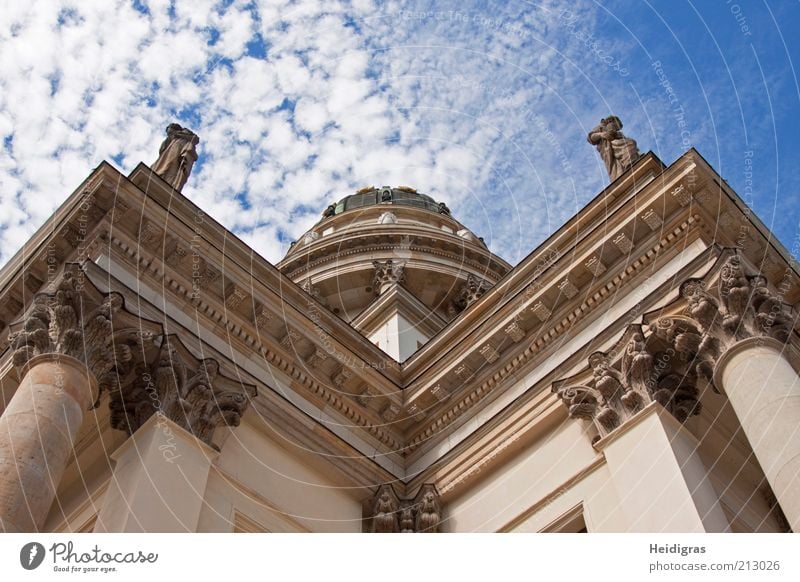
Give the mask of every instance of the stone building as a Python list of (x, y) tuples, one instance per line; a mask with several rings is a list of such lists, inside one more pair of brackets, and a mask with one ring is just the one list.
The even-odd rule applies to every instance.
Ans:
[[(192, 164), (157, 173), (142, 163), (126, 177), (106, 162), (97, 167), (0, 273), (0, 389), (0, 527), (7, 531), (323, 531), (774, 532), (800, 529), (800, 381), (797, 375), (797, 322), (793, 305), (800, 301), (800, 281), (788, 253), (698, 153), (691, 149), (669, 166), (625, 142), (628, 161), (612, 184), (514, 268), (496, 255), (445, 206), (409, 187), (367, 187), (334, 203), (277, 265), (271, 265), (180, 193)], [(196, 141), (190, 131), (184, 142), (164, 143), (160, 165), (168, 166)]]

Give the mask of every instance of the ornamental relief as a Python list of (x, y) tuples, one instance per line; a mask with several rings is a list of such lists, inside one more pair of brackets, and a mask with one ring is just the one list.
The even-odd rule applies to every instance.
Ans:
[(132, 314), (125, 309), (123, 296), (117, 293), (101, 293), (90, 281), (78, 264), (67, 264), (54, 293), (37, 293), (26, 316), (11, 326), (10, 342), (13, 352), (12, 361), (16, 367), (22, 368), (38, 355), (55, 354), (71, 357), (85, 364), (98, 383), (99, 393), (98, 402), (104, 393), (108, 393), (111, 427), (132, 434), (154, 414), (161, 414), (210, 445), (215, 429), (220, 426), (238, 426), (242, 415), (256, 393), (255, 387), (225, 377), (219, 373), (219, 363), (211, 359), (197, 360), (175, 335), (165, 335), (161, 325)]
[(552, 390), (564, 402), (570, 417), (583, 419), (594, 424), (600, 438), (612, 432), (649, 403), (658, 402), (681, 423), (700, 412), (699, 394), (707, 387), (720, 391), (714, 384), (715, 365), (724, 352), (739, 341), (755, 337), (769, 337), (782, 342), (789, 341), (797, 316), (792, 307), (784, 303), (780, 292), (772, 292), (764, 275), (748, 273), (737, 251), (725, 250), (705, 277), (686, 279), (679, 287), (680, 298), (672, 305), (643, 317), (644, 324), (632, 324), (609, 352), (596, 352), (588, 358), (588, 367), (577, 375), (553, 383)]
[(377, 491), (371, 500), (366, 503), (365, 508), (364, 528), (366, 532), (377, 533), (435, 533), (439, 531), (442, 518), (442, 510), (438, 492), (434, 484), (423, 484), (415, 497), (406, 499), (398, 497), (393, 487), (389, 484), (383, 484)]

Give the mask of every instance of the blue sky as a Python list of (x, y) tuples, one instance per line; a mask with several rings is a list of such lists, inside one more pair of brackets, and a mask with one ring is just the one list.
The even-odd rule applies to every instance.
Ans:
[(626, 134), (668, 163), (694, 145), (736, 190), (743, 193), (752, 168), (753, 195), (744, 199), (787, 247), (798, 255), (798, 179), (800, 96), (797, 79), (799, 4), (784, 2), (669, 1), (651, 2), (395, 2), (316, 0), (252, 2), (85, 1), (11, 2), (0, 17), (0, 262), (5, 262), (102, 159), (128, 173), (140, 161), (153, 163), (167, 123), (179, 122), (199, 133), (201, 157), (183, 193), (275, 263), (329, 203), (365, 185), (411, 185), (447, 203), (455, 215), (508, 261), (515, 264), (606, 186), (607, 173), (585, 134), (603, 117), (613, 112), (624, 120)]

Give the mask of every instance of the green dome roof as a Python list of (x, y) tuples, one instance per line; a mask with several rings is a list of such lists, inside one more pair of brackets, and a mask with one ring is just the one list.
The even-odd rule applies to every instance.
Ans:
[(444, 203), (437, 203), (434, 199), (411, 188), (405, 187), (391, 187), (385, 186), (380, 188), (372, 187), (365, 188), (351, 195), (344, 197), (335, 204), (330, 205), (323, 214), (324, 219), (354, 209), (379, 204), (411, 206), (438, 213), (449, 214), (449, 210)]

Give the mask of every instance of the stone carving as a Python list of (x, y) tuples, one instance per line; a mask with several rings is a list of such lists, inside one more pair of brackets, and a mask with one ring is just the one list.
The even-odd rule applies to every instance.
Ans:
[(433, 484), (424, 484), (421, 488), (415, 500), (415, 504), (417, 508), (415, 531), (419, 533), (437, 533), (441, 519), (441, 510), (439, 502), (439, 497)]
[(110, 393), (111, 426), (132, 435), (152, 414), (161, 414), (205, 442), (211, 444), (215, 429), (220, 426), (239, 426), (242, 415), (256, 393), (255, 387), (226, 378), (219, 374), (219, 364), (213, 359), (195, 360), (174, 336), (163, 336), (161, 346), (152, 362), (143, 361), (137, 364), (133, 374), (129, 374), (124, 384)]
[(116, 293), (102, 295), (85, 280), (85, 276), (77, 265), (68, 265), (54, 294), (37, 294), (28, 315), (10, 335), (9, 339), (13, 353), (12, 359), (15, 366), (22, 367), (35, 356), (50, 353), (68, 355), (84, 363), (97, 379), (100, 389), (110, 389), (117, 381), (122, 369), (129, 366), (138, 350), (153, 337), (152, 331), (132, 316), (123, 311), (124, 302), (122, 296)]
[(675, 366), (659, 366), (658, 357), (651, 353), (657, 346), (650, 346), (640, 325), (632, 325), (619, 344), (608, 353), (597, 352), (589, 356), (589, 370), (574, 378), (554, 383), (553, 390), (564, 402), (571, 418), (579, 418), (593, 422), (600, 438), (610, 433), (650, 402), (657, 401), (682, 422), (699, 411), (697, 392), (691, 378), (675, 372)]
[(531, 310), (541, 322), (547, 321), (552, 314), (552, 311), (544, 305), (543, 301), (538, 301), (531, 309)]
[(614, 115), (601, 120), (600, 124), (591, 130), (588, 135), (587, 140), (597, 148), (608, 172), (611, 182), (613, 182), (627, 170), (641, 157), (636, 142), (632, 139), (625, 136), (621, 131), (623, 125), (620, 119)]
[(653, 232), (659, 230), (663, 223), (661, 218), (652, 208), (641, 214), (642, 219), (648, 226)]
[(453, 307), (456, 313), (464, 310), (477, 300), (491, 288), (491, 284), (485, 280), (478, 277), (472, 274), (468, 274), (467, 279), (453, 303)]
[(569, 299), (574, 298), (578, 293), (578, 288), (572, 283), (568, 277), (561, 281), (558, 285), (559, 290)]
[(692, 200), (692, 193), (682, 184), (677, 187), (671, 192), (672, 197), (677, 200), (682, 207), (688, 206)]
[(158, 159), (153, 166), (153, 171), (160, 176), (176, 190), (181, 191), (189, 177), (192, 168), (198, 157), (196, 146), (199, 142), (198, 136), (191, 131), (173, 122), (166, 129), (167, 137), (160, 146)]
[(229, 285), (228, 294), (224, 305), (229, 309), (233, 310), (238, 308), (244, 301), (248, 297), (248, 293), (242, 288), (236, 285)]
[(448, 215), (452, 214), (450, 210), (444, 202), (439, 202), (438, 205), (438, 209), (439, 213), (447, 215)]
[(399, 517), (400, 533), (414, 533), (415, 527), (414, 507), (409, 501), (403, 501), (401, 507)]
[[(553, 390), (564, 401), (571, 417), (586, 419), (594, 423), (600, 436), (610, 433), (630, 416), (650, 402), (657, 401), (681, 422), (700, 412), (699, 393), (707, 386), (713, 387), (714, 366), (724, 351), (743, 339), (763, 336), (786, 342), (792, 332), (793, 320), (790, 307), (773, 294), (763, 276), (747, 274), (737, 252), (725, 251), (711, 271), (703, 278), (689, 278), (680, 287), (680, 301), (684, 302), (683, 313), (662, 317), (660, 309), (644, 328), (638, 325), (630, 326), (620, 343), (607, 354), (599, 352), (589, 357), (589, 369), (571, 378), (554, 383)], [(716, 285), (709, 284), (715, 277)]]
[(399, 501), (393, 489), (390, 485), (383, 485), (378, 491), (373, 504), (372, 519), (372, 533), (394, 533), (399, 531), (398, 523)]
[(442, 510), (438, 492), (434, 484), (423, 484), (414, 499), (400, 499), (390, 484), (384, 484), (378, 490), (369, 506), (370, 513), (367, 518), (369, 526), (368, 531), (375, 533), (433, 533), (438, 532), (442, 519)]
[(322, 214), (322, 217), (325, 218), (331, 217), (335, 215), (336, 204), (330, 204), (330, 205), (326, 207)]
[(499, 352), (494, 346), (490, 344), (486, 344), (479, 349), (479, 353), (486, 359), (487, 363), (492, 363), (498, 360), (500, 356)]
[(385, 261), (373, 261), (374, 271), (373, 284), (373, 288), (376, 294), (380, 294), (390, 286), (395, 284), (399, 284), (405, 280), (405, 273), (404, 269), (405, 265), (405, 261), (395, 261), (390, 258)]
[(626, 234), (621, 232), (617, 236), (613, 238), (613, 242), (621, 252), (625, 255), (629, 254), (634, 247), (633, 242), (628, 238)]
[(585, 263), (586, 268), (588, 269), (593, 276), (597, 277), (603, 274), (607, 269), (600, 258), (595, 255), (588, 259)]
[(17, 325), (10, 338), (14, 365), (23, 366), (37, 355), (53, 353), (72, 357), (84, 363), (97, 380), (100, 394), (108, 393), (112, 427), (133, 434), (152, 414), (161, 413), (209, 444), (215, 428), (222, 425), (237, 426), (251, 398), (255, 396), (255, 388), (221, 376), (215, 360), (196, 360), (175, 336), (163, 336), (160, 325), (125, 311), (123, 297), (117, 293), (100, 293), (90, 282), (79, 266), (68, 264), (54, 294), (37, 294), (26, 318)]
[(516, 343), (523, 340), (525, 336), (524, 331), (517, 322), (513, 322), (507, 326), (504, 331), (510, 337), (512, 341)]

